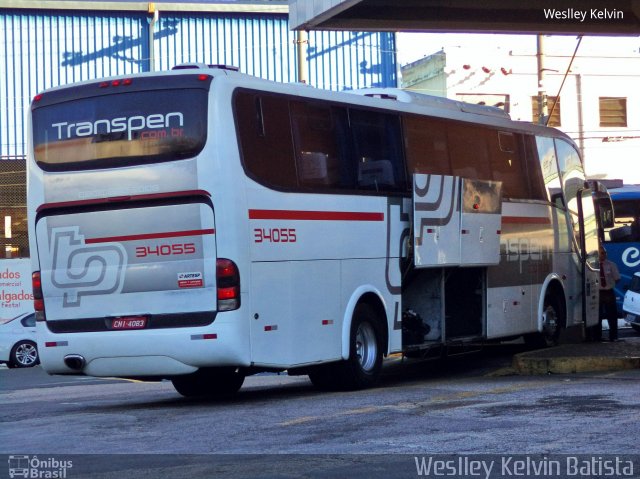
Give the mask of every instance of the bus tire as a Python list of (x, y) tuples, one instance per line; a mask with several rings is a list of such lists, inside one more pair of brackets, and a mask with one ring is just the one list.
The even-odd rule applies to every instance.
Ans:
[(547, 347), (555, 346), (559, 344), (559, 340), (560, 334), (564, 326), (561, 307), (556, 297), (552, 295), (548, 295), (545, 299), (543, 310), (543, 329), (542, 333), (544, 342)]
[(564, 326), (564, 322), (560, 305), (556, 296), (547, 293), (543, 304), (542, 331), (540, 332), (525, 336), (526, 345), (543, 348), (555, 346), (559, 344), (559, 340), (560, 334)]
[(231, 396), (238, 392), (244, 381), (245, 375), (233, 368), (202, 368), (194, 373), (181, 376), (176, 376), (171, 379), (173, 385), (177, 392), (183, 396), (188, 397), (207, 397), (218, 398)]
[(366, 303), (361, 303), (356, 306), (353, 316), (350, 335), (350, 354), (347, 360), (337, 364), (338, 370), (337, 379), (340, 388), (346, 390), (362, 389), (373, 386), (378, 380), (382, 369), (383, 351), (382, 339), (383, 335), (380, 320), (373, 307)]
[(320, 390), (332, 390), (339, 389), (337, 384), (336, 377), (338, 374), (336, 368), (339, 363), (332, 363), (313, 367), (309, 372), (308, 376), (314, 387)]

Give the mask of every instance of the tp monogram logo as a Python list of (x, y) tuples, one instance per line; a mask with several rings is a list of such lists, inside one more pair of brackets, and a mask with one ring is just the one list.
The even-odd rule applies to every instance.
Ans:
[(79, 233), (79, 226), (54, 228), (51, 232), (51, 244), (53, 261), (51, 279), (52, 283), (56, 288), (64, 290), (63, 299), (63, 307), (79, 307), (83, 296), (119, 293), (122, 289), (127, 258), (126, 252), (122, 245), (115, 243), (96, 245), (89, 245), (85, 244), (84, 236)]

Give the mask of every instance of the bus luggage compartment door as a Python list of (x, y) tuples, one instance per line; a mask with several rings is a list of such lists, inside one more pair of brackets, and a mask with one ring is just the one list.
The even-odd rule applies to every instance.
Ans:
[(418, 268), (446, 266), (477, 266), (498, 264), (500, 259), (501, 202), (501, 182), (466, 179), (454, 176), (414, 174), (413, 187), (414, 265)]
[[(58, 209), (37, 218), (36, 232), (46, 315), (49, 324), (58, 320), (70, 320), (86, 318), (105, 318), (181, 314), (211, 311), (211, 321), (216, 308), (216, 247), (213, 209), (210, 203), (197, 200), (188, 200), (179, 204), (147, 203), (141, 205), (122, 203), (116, 208), (95, 207), (63, 211)], [(119, 323), (107, 324), (106, 329), (114, 329)]]
[(461, 200), (461, 223), (460, 232), (461, 264), (466, 266), (497, 265), (500, 259), (501, 212), (502, 208), (501, 183), (491, 181), (462, 179)]

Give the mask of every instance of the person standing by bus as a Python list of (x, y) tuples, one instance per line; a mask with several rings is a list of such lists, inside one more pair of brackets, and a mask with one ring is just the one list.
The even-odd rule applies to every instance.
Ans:
[(607, 259), (607, 254), (604, 248), (600, 247), (599, 251), (600, 269), (600, 286), (599, 290), (600, 296), (600, 306), (601, 318), (606, 318), (609, 326), (609, 341), (618, 341), (618, 318), (615, 294), (614, 289), (616, 282), (620, 280), (620, 276), (619, 271), (615, 263)]
[(640, 241), (640, 216), (636, 216), (633, 221), (631, 225), (631, 241), (637, 242)]

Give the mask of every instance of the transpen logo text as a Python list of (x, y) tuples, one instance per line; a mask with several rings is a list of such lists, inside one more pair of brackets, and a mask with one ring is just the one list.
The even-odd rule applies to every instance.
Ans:
[(139, 115), (127, 117), (119, 117), (111, 119), (99, 119), (92, 122), (81, 122), (75, 123), (63, 122), (55, 123), (51, 125), (56, 131), (58, 140), (64, 140), (77, 137), (87, 137), (120, 132), (127, 132), (127, 140), (132, 140), (134, 131), (138, 131), (148, 129), (159, 129), (171, 127), (180, 127), (184, 126), (184, 115), (180, 112), (170, 112), (165, 114), (160, 113), (156, 113), (145, 116)]

